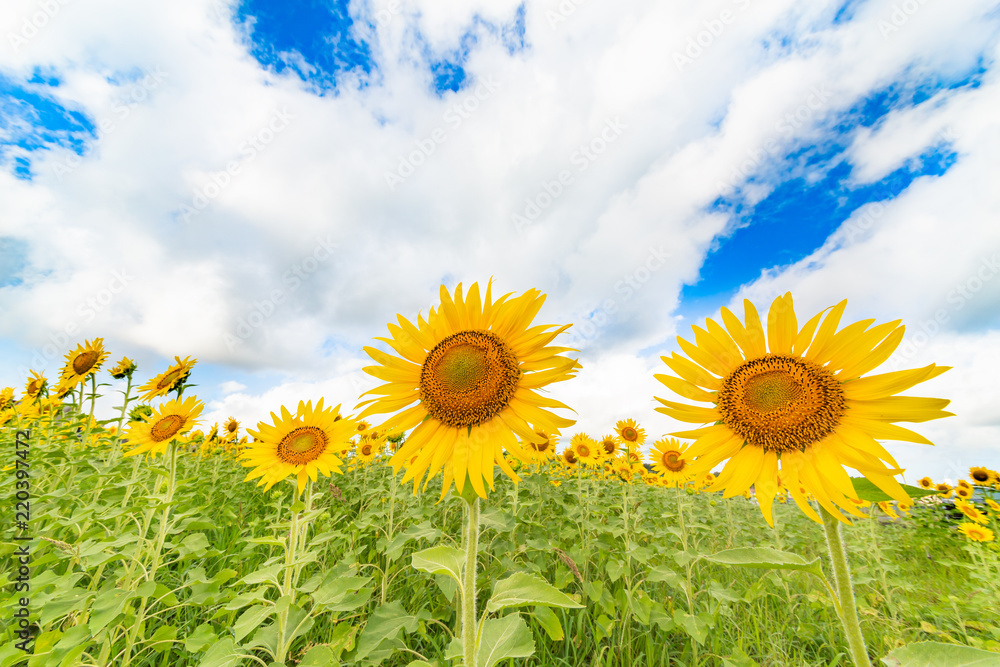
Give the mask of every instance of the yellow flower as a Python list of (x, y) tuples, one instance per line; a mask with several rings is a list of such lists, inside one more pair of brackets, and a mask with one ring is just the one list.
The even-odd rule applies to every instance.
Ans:
[(125, 439), (134, 447), (125, 453), (125, 457), (148, 453), (154, 456), (166, 452), (171, 441), (180, 437), (196, 425), (198, 417), (204, 408), (204, 403), (191, 396), (182, 401), (177, 399), (166, 402), (155, 409), (145, 421), (131, 421)]
[(618, 435), (626, 446), (631, 447), (637, 447), (643, 444), (646, 438), (645, 430), (639, 427), (637, 423), (634, 419), (619, 420), (614, 427)]
[(32, 370), (25, 386), (25, 390), (26, 398), (33, 400), (38, 397), (45, 386), (47, 381), (44, 375)]
[(653, 443), (653, 449), (651, 453), (653, 469), (661, 474), (667, 487), (682, 486), (693, 477), (690, 471), (691, 460), (686, 453), (688, 446), (673, 438), (664, 438)]
[(949, 484), (945, 483), (940, 483), (935, 486), (935, 488), (938, 492), (938, 496), (944, 498), (950, 498), (952, 494), (953, 489)]
[(127, 356), (123, 356), (123, 358), (111, 369), (110, 374), (114, 379), (119, 379), (127, 377), (131, 377), (132, 373), (136, 370), (136, 365), (134, 361), (130, 360)]
[(706, 407), (660, 400), (659, 411), (681, 421), (709, 426), (672, 435), (697, 439), (688, 452), (698, 473), (730, 459), (710, 490), (723, 489), (725, 498), (739, 494), (754, 486), (764, 519), (771, 523), (771, 506), (776, 492), (779, 467), (800, 509), (817, 523), (821, 520), (798, 489), (806, 488), (831, 515), (847, 523), (837, 506), (860, 516), (849, 499), (857, 495), (843, 466), (856, 469), (895, 500), (910, 500), (894, 476), (903, 471), (877, 439), (901, 440), (931, 444), (926, 438), (892, 422), (925, 421), (951, 415), (943, 410), (949, 400), (894, 395), (944, 372), (948, 367), (933, 366), (862, 377), (887, 359), (901, 341), (904, 328), (897, 321), (868, 328), (875, 320), (864, 320), (837, 331), (846, 300), (798, 326), (790, 292), (775, 299), (768, 314), (766, 333), (754, 305), (745, 299), (743, 323), (726, 308), (721, 309), (724, 327), (709, 318), (706, 329), (694, 326), (694, 344), (678, 336), (678, 342), (686, 357), (676, 354), (662, 359), (677, 376), (657, 375), (657, 379), (683, 398), (711, 403)]
[(597, 463), (598, 457), (598, 444), (594, 439), (583, 433), (577, 433), (571, 439), (570, 443), (576, 458), (581, 464), (588, 465), (593, 465)]
[(621, 448), (621, 439), (615, 434), (608, 434), (603, 436), (599, 444), (599, 448), (603, 458), (610, 459), (615, 459)]
[(324, 409), (322, 397), (314, 407), (312, 401), (299, 403), (296, 414), (292, 415), (284, 405), (280, 408), (281, 416), (271, 412), (272, 424), (259, 422), (256, 430), (246, 429), (256, 439), (240, 452), (243, 467), (256, 466), (248, 474), (245, 481), (260, 478), (258, 486), (265, 485), (265, 492), (290, 475), (296, 476), (298, 494), (303, 492), (307, 479), (317, 480), (319, 471), (328, 476), (340, 472), (341, 459), (338, 455), (350, 448), (349, 438), (355, 430), (355, 420), (348, 418), (339, 420), (339, 407)]
[(988, 507), (992, 511), (1000, 513), (1000, 504), (995, 501), (991, 499), (986, 499), (985, 502)]
[[(517, 442), (517, 437), (537, 443), (545, 440), (537, 431), (555, 432), (576, 422), (552, 414), (547, 408), (567, 408), (564, 404), (535, 392), (548, 384), (571, 378), (579, 366), (577, 360), (559, 355), (569, 349), (548, 345), (570, 326), (530, 325), (545, 300), (539, 290), (530, 290), (515, 298), (505, 295), (493, 301), (490, 284), (481, 298), (478, 284), (473, 284), (465, 296), (459, 283), (453, 296), (442, 286), (440, 290), (441, 306), (431, 309), (426, 320), (420, 314), (415, 325), (399, 315), (397, 324), (388, 324), (391, 337), (380, 339), (401, 356), (395, 356), (367, 346), (364, 350), (379, 364), (363, 370), (387, 383), (366, 393), (379, 397), (361, 403), (367, 406), (358, 418), (403, 410), (383, 423), (383, 428), (415, 429), (389, 462), (397, 470), (418, 456), (407, 468), (403, 481), (413, 480), (415, 493), (425, 475), (428, 481), (451, 460), (454, 484), (461, 494), (468, 480), (476, 494), (485, 499), (487, 485), (493, 489), (494, 466), (498, 464), (503, 472), (516, 482), (520, 479), (503, 458), (505, 450), (524, 462), (530, 457)], [(452, 481), (446, 475), (441, 494), (447, 493)]]
[(560, 454), (563, 464), (569, 467), (574, 467), (579, 464), (577, 457), (572, 447), (566, 447)]
[(921, 488), (928, 489), (934, 489), (934, 484), (930, 477), (924, 477), (919, 480), (918, 483)]
[(14, 390), (11, 386), (0, 390), (0, 410), (5, 410), (14, 406)]
[(376, 443), (374, 441), (367, 439), (363, 439), (356, 445), (355, 454), (358, 462), (364, 464), (371, 463), (379, 453), (376, 447)]
[(977, 523), (984, 524), (988, 523), (988, 516), (982, 512), (974, 505), (960, 500), (956, 500), (955, 505), (962, 513), (972, 521)]
[(994, 532), (988, 528), (972, 523), (963, 523), (958, 526), (959, 531), (965, 535), (970, 539), (977, 542), (992, 542), (994, 539)]
[(62, 370), (60, 382), (61, 388), (65, 388), (66, 392), (76, 386), (85, 382), (87, 378), (96, 373), (109, 354), (103, 348), (103, 338), (96, 338), (91, 341), (87, 341), (83, 344), (79, 344), (76, 349), (68, 353), (66, 357), (66, 364)]
[(148, 401), (157, 396), (164, 396), (186, 380), (197, 361), (187, 357), (182, 361), (179, 356), (175, 356), (175, 364), (171, 366), (164, 372), (156, 376), (138, 389), (142, 396), (143, 400)]
[(969, 499), (973, 497), (974, 492), (972, 488), (968, 486), (959, 485), (954, 489), (954, 493), (956, 497), (963, 499)]
[(224, 436), (229, 439), (236, 439), (239, 431), (240, 423), (234, 417), (230, 416), (223, 426)]
[(543, 462), (556, 456), (556, 447), (559, 437), (558, 431), (550, 433), (543, 430), (539, 430), (535, 433), (543, 440), (540, 442), (533, 442), (529, 440), (521, 440), (522, 448), (538, 462)]

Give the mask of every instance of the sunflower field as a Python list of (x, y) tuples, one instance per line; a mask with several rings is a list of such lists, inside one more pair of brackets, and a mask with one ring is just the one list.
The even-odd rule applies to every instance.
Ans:
[[(879, 441), (931, 442), (901, 424), (947, 417), (948, 400), (897, 394), (949, 370), (941, 366), (872, 374), (903, 339), (900, 322), (840, 324), (844, 301), (799, 324), (789, 294), (777, 298), (763, 318), (748, 300), (741, 318), (723, 307), (721, 324), (710, 319), (664, 363), (659, 411), (694, 427), (657, 438), (627, 414), (598, 435), (573, 431), (573, 412), (544, 389), (554, 382), (571, 381), (581, 363), (558, 341), (569, 325), (534, 324), (545, 297), (536, 291), (496, 297), (478, 285), (441, 291), (441, 303), (413, 321), (401, 315), (367, 352), (375, 363), (364, 370), (383, 383), (363, 396), (317, 397), (273, 409), (268, 422), (205, 424), (195, 389), (196, 359), (179, 357), (159, 374), (147, 373), (126, 357), (111, 365), (102, 339), (88, 340), (68, 351), (63, 369), (32, 371), (24, 387), (0, 391), (0, 440), (9, 457), (2, 475), (17, 521), (3, 541), (0, 666), (323, 666), (666, 665), (738, 667), (799, 665), (1000, 666), (1000, 474), (980, 465), (955, 486), (926, 477), (908, 486), (897, 478), (903, 471)], [(113, 418), (95, 419), (96, 397), (117, 392), (121, 397)]]

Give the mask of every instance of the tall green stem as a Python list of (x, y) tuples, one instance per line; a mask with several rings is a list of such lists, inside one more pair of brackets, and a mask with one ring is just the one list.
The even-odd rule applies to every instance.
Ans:
[(476, 667), (477, 648), (476, 603), (476, 575), (479, 529), (480, 509), (480, 499), (475, 495), (471, 501), (466, 498), (465, 525), (463, 531), (463, 539), (465, 550), (465, 565), (463, 575), (462, 598), (462, 632), (464, 667)]
[[(278, 636), (276, 661), (283, 663), (288, 649), (286, 645), (287, 625), (289, 610), (295, 601), (295, 587), (297, 576), (292, 576), (297, 568), (293, 565), (297, 554), (299, 539), (301, 511), (296, 508), (291, 519), (286, 550), (284, 585), (281, 590), (281, 597), (292, 596), (288, 604), (279, 612), (278, 621)], [(298, 501), (297, 488), (293, 505)]]
[(871, 667), (860, 626), (854, 593), (840, 527), (840, 522), (825, 509), (820, 507), (834, 574), (834, 580), (840, 604), (840, 616), (848, 641), (850, 652), (856, 667)]

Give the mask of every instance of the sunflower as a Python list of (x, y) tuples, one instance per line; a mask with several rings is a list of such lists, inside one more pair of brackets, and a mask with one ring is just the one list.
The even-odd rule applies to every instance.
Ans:
[(969, 471), (970, 476), (974, 484), (980, 485), (984, 485), (988, 484), (991, 477), (991, 471), (984, 467), (971, 467)]
[(628, 447), (624, 454), (625, 457), (629, 462), (633, 466), (637, 465), (641, 466), (643, 463), (644, 455), (643, 451), (633, 447)]
[(615, 431), (626, 446), (631, 447), (637, 447), (643, 444), (646, 438), (645, 430), (639, 427), (637, 423), (634, 419), (619, 420), (615, 426)]
[(950, 484), (944, 483), (940, 483), (935, 486), (935, 488), (938, 493), (939, 497), (946, 498), (950, 498), (952, 494), (953, 489)]
[(170, 442), (190, 430), (197, 422), (197, 418), (204, 408), (204, 403), (191, 396), (182, 401), (178, 399), (171, 400), (152, 410), (145, 421), (132, 421), (125, 436), (128, 442), (136, 446), (125, 454), (125, 457), (148, 453), (154, 456), (166, 452)]
[(121, 379), (127, 377), (131, 378), (132, 375), (137, 367), (134, 361), (130, 360), (127, 356), (124, 356), (110, 371), (110, 375), (115, 379)]
[(525, 452), (529, 454), (537, 462), (544, 462), (556, 455), (555, 449), (558, 442), (559, 435), (557, 432), (549, 433), (543, 430), (539, 430), (535, 432), (544, 440), (541, 442), (533, 442), (529, 440), (521, 440), (521, 445)]
[(39, 397), (47, 383), (45, 376), (31, 369), (30, 374), (25, 386), (25, 392), (26, 398), (33, 400)]
[(599, 448), (604, 459), (614, 459), (621, 449), (621, 439), (615, 434), (608, 434), (603, 436), (599, 443)]
[(971, 490), (973, 487), (970, 483), (965, 480), (959, 480), (956, 488), (961, 487), (967, 488)]
[(932, 444), (921, 435), (892, 423), (899, 421), (921, 422), (951, 415), (943, 410), (949, 400), (893, 396), (897, 393), (949, 370), (932, 364), (924, 368), (860, 377), (886, 360), (902, 340), (904, 328), (896, 321), (869, 328), (874, 320), (863, 320), (837, 331), (847, 300), (812, 317), (802, 328), (798, 327), (790, 292), (775, 299), (767, 316), (767, 335), (753, 304), (745, 299), (743, 323), (726, 308), (721, 309), (724, 327), (709, 318), (706, 329), (693, 326), (695, 343), (677, 337), (685, 357), (675, 353), (662, 359), (678, 376), (656, 375), (658, 380), (684, 398), (712, 403), (708, 408), (661, 400), (659, 411), (681, 421), (710, 425), (673, 436), (697, 438), (687, 454), (698, 459), (694, 465), (698, 473), (730, 459), (710, 490), (723, 489), (726, 497), (739, 494), (754, 485), (763, 515), (769, 524), (779, 466), (800, 509), (816, 522), (822, 521), (798, 489), (807, 489), (832, 516), (847, 523), (837, 506), (856, 513), (849, 499), (857, 495), (843, 465), (858, 470), (893, 499), (910, 500), (894, 476), (903, 471), (876, 438)]
[(985, 503), (991, 511), (1000, 513), (1000, 504), (995, 501), (991, 499), (985, 499)]
[(378, 453), (375, 442), (368, 439), (363, 439), (357, 443), (355, 450), (355, 455), (358, 462), (366, 465), (372, 462)]
[(349, 439), (355, 428), (355, 421), (351, 418), (336, 420), (340, 408), (323, 408), (324, 399), (320, 398), (316, 405), (300, 401), (295, 416), (282, 405), (280, 417), (272, 411), (272, 424), (259, 422), (256, 430), (246, 429), (255, 438), (255, 442), (246, 446), (240, 455), (244, 467), (256, 466), (248, 474), (244, 481), (261, 478), (257, 486), (265, 485), (265, 492), (290, 475), (296, 475), (298, 494), (304, 490), (308, 477), (316, 482), (318, 471), (328, 476), (333, 472), (340, 473), (341, 458), (337, 455), (351, 448)]
[(5, 410), (14, 406), (14, 388), (9, 387), (0, 390), (0, 410)]
[(240, 426), (240, 422), (233, 417), (231, 415), (223, 425), (224, 437), (232, 439), (236, 439)]
[(900, 501), (902, 502), (897, 502), (897, 509), (904, 513), (909, 513), (912, 508), (912, 503), (908, 503), (904, 501)]
[(888, 517), (894, 520), (898, 519), (899, 517), (895, 512), (891, 501), (883, 501), (878, 503), (878, 506), (883, 513)]
[(977, 523), (984, 524), (988, 523), (988, 515), (979, 510), (975, 505), (961, 500), (956, 500), (955, 505), (962, 513), (972, 521)]
[(143, 400), (148, 401), (157, 396), (163, 396), (185, 382), (197, 360), (191, 360), (190, 355), (182, 361), (179, 356), (175, 356), (175, 364), (140, 387), (137, 391), (144, 392), (142, 396)]
[(930, 477), (924, 477), (919, 480), (918, 483), (919, 486), (924, 489), (934, 489), (934, 484)]
[(95, 374), (110, 354), (103, 349), (103, 338), (96, 338), (91, 341), (87, 341), (83, 344), (78, 344), (77, 348), (66, 355), (66, 364), (61, 372), (60, 385), (70, 389), (85, 382), (88, 377)]
[(978, 542), (992, 542), (994, 539), (994, 532), (988, 528), (972, 523), (963, 523), (958, 526), (958, 530), (972, 540)]
[(579, 461), (572, 447), (567, 447), (560, 453), (561, 461), (568, 467), (574, 467), (578, 465)]
[(570, 444), (577, 460), (584, 465), (595, 465), (598, 461), (598, 443), (592, 438), (584, 433), (577, 433), (571, 439)]
[(686, 454), (687, 445), (674, 438), (664, 438), (655, 442), (651, 454), (653, 469), (661, 474), (668, 487), (677, 486), (682, 486), (692, 478), (689, 468), (691, 461)]
[(622, 459), (615, 462), (613, 469), (614, 474), (617, 475), (620, 480), (627, 483), (631, 483), (635, 474), (635, 468), (626, 459)]
[(371, 426), (368, 421), (361, 420), (357, 422), (356, 432), (360, 434), (364, 434)]
[(971, 487), (959, 485), (955, 487), (954, 492), (955, 496), (964, 500), (972, 499), (974, 492)]
[(546, 298), (534, 288), (513, 299), (507, 294), (493, 301), (490, 282), (482, 299), (477, 282), (463, 295), (461, 283), (455, 288), (454, 297), (442, 286), (440, 307), (431, 309), (426, 320), (419, 314), (416, 325), (398, 315), (398, 325), (389, 323), (390, 338), (380, 339), (398, 353), (398, 357), (370, 347), (364, 349), (379, 364), (363, 370), (387, 383), (366, 393), (380, 396), (363, 402), (368, 405), (358, 418), (403, 410), (383, 423), (383, 428), (415, 429), (389, 462), (397, 471), (416, 454), (420, 455), (407, 469), (403, 481), (413, 479), (415, 493), (424, 475), (429, 480), (451, 459), (455, 486), (462, 494), (467, 479), (478, 496), (485, 499), (487, 484), (491, 489), (495, 464), (516, 483), (520, 479), (502, 456), (505, 449), (523, 462), (529, 456), (519, 445), (516, 436), (538, 444), (545, 440), (538, 432), (555, 432), (576, 422), (556, 415), (545, 408), (569, 408), (561, 402), (540, 395), (535, 390), (573, 376), (580, 365), (575, 359), (559, 356), (569, 348), (548, 346), (551, 341), (570, 326), (530, 325)]

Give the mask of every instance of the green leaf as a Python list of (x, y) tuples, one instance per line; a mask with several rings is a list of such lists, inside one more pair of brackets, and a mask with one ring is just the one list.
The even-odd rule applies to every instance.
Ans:
[(477, 656), (477, 667), (492, 667), (502, 660), (510, 658), (530, 657), (534, 652), (535, 648), (533, 638), (524, 621), (519, 614), (515, 613), (498, 619), (489, 619), (484, 622), (482, 632), (481, 641)]
[(564, 639), (564, 631), (559, 618), (549, 607), (540, 606), (536, 606), (531, 614), (547, 634), (549, 638), (556, 642)]
[(202, 533), (198, 532), (187, 535), (178, 547), (179, 558), (182, 560), (192, 557), (198, 557), (204, 554), (211, 545), (207, 537)]
[(496, 583), (492, 597), (487, 603), (487, 611), (493, 613), (502, 609), (521, 606), (532, 605), (567, 608), (581, 608), (582, 606), (535, 574), (516, 573), (506, 579)]
[(371, 596), (372, 590), (364, 587), (371, 579), (367, 577), (346, 576), (335, 571), (327, 575), (322, 583), (312, 594), (313, 601), (318, 607), (328, 611), (338, 612), (351, 611), (364, 605)]
[(333, 651), (325, 645), (318, 645), (309, 650), (298, 664), (298, 667), (331, 667), (337, 664), (337, 661)]
[(171, 649), (177, 636), (177, 627), (167, 625), (158, 627), (148, 642), (152, 650), (158, 653), (162, 653)]
[(703, 644), (707, 636), (709, 628), (708, 624), (703, 619), (691, 614), (686, 613), (679, 609), (676, 609), (673, 614), (673, 619), (676, 625), (684, 629), (699, 645)]
[(235, 641), (239, 642), (251, 632), (257, 629), (263, 622), (267, 618), (274, 613), (275, 609), (273, 605), (258, 605), (250, 607), (244, 611), (236, 621), (233, 628)]
[[(859, 499), (871, 502), (881, 502), (894, 500), (866, 477), (851, 477), (852, 484)], [(913, 499), (934, 495), (940, 493), (935, 489), (925, 489), (908, 485), (901, 484), (904, 491)]]
[(217, 637), (211, 624), (207, 623), (203, 623), (196, 628), (194, 632), (187, 636), (184, 643), (185, 649), (190, 652), (196, 653), (202, 651), (214, 642)]
[(105, 627), (121, 613), (127, 602), (137, 596), (136, 592), (114, 588), (106, 590), (99, 594), (92, 605), (89, 623), (91, 632), (95, 634)]
[(624, 571), (624, 564), (620, 561), (612, 557), (607, 560), (606, 570), (612, 583), (618, 581), (621, 577)]
[(378, 607), (371, 615), (358, 641), (356, 660), (360, 661), (386, 640), (395, 639), (401, 631), (407, 633), (415, 632), (418, 626), (418, 619), (404, 610), (401, 603), (397, 600)]
[(412, 567), (420, 571), (448, 576), (455, 580), (460, 588), (465, 554), (461, 549), (444, 545), (440, 545), (414, 553), (411, 562)]
[(882, 663), (888, 667), (936, 667), (946, 665), (950, 667), (1000, 667), (1000, 653), (995, 653), (961, 645), (949, 644), (934, 642), (919, 642), (896, 649), (882, 659)]
[(207, 652), (203, 657), (198, 667), (235, 667), (240, 656), (236, 651), (233, 639), (229, 638), (224, 638), (215, 643)]
[(811, 561), (807, 561), (800, 556), (791, 553), (778, 551), (773, 549), (760, 547), (761, 548), (743, 548), (727, 550), (712, 555), (700, 556), (704, 560), (719, 564), (764, 569), (783, 569), (809, 572), (820, 577), (824, 576), (821, 569), (821, 563), (818, 557)]

